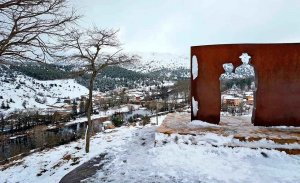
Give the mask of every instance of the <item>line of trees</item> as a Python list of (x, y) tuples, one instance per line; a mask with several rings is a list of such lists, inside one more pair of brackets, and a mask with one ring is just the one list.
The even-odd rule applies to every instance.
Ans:
[(253, 76), (250, 77), (242, 78), (226, 79), (220, 80), (221, 85), (220, 90), (221, 88), (221, 92), (225, 91), (231, 88), (235, 85), (239, 88), (243, 90), (247, 90), (253, 88), (253, 86), (252, 86), (255, 81), (255, 77)]
[(14, 114), (9, 117), (4, 119), (4, 115), (0, 112), (0, 132), (3, 132), (5, 128), (11, 132), (26, 130), (38, 125), (46, 124), (51, 124), (59, 122), (69, 122), (72, 116), (70, 115), (65, 115), (63, 116), (57, 113), (51, 114), (41, 114), (37, 111), (16, 111)]

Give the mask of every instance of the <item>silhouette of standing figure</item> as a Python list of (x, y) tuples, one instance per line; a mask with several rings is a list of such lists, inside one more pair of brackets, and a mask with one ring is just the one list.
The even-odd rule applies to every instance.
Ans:
[[(243, 63), (243, 64), (236, 68), (235, 72), (238, 78), (239, 77), (241, 78), (252, 77), (250, 76), (254, 77), (255, 75), (254, 67), (250, 65), (249, 64), (251, 57), (247, 53), (243, 53), (239, 58), (240, 58)], [(255, 117), (256, 106), (255, 102), (257, 86), (251, 86), (251, 87), (253, 90), (254, 104), (252, 110), (252, 115), (251, 120), (253, 124)]]
[(242, 55), (238, 58), (240, 58), (243, 64), (237, 67), (235, 71), (236, 77), (243, 78), (247, 77), (254, 76), (254, 70), (253, 66), (249, 65), (249, 63), (251, 58), (252, 57), (247, 54), (249, 53), (242, 53)]
[(225, 72), (226, 73), (221, 74), (220, 79), (221, 80), (231, 79), (235, 78), (235, 73), (233, 73), (234, 67), (232, 63), (225, 63), (224, 65), (223, 63), (223, 68)]

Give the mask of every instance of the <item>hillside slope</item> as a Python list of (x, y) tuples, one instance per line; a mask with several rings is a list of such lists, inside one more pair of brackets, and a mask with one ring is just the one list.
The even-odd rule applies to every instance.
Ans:
[[(79, 84), (73, 79), (50, 80), (46, 81), (38, 80), (33, 78), (14, 71), (4, 72), (6, 68), (2, 68), (0, 76), (0, 104), (1, 106), (0, 113), (8, 113), (13, 111), (17, 109), (34, 108), (47, 108), (47, 105), (52, 105), (62, 98), (74, 98), (88, 93), (88, 89), (85, 87)], [(3, 109), (3, 104), (5, 108), (10, 107), (7, 109)]]
[(145, 52), (136, 52), (130, 54), (136, 54), (140, 56), (141, 57), (140, 61), (132, 65), (125, 66), (125, 68), (139, 72), (146, 73), (147, 73), (164, 69), (169, 69), (173, 70), (180, 69), (188, 69), (190, 68), (190, 64), (189, 57), (184, 55), (180, 55), (168, 53), (164, 53), (150, 52), (149, 53)]
[[(117, 66), (109, 66), (101, 71), (98, 75), (95, 81), (94, 85), (96, 90), (103, 92), (109, 91), (115, 89), (119, 87), (127, 87), (131, 89), (134, 88), (153, 85), (161, 85), (165, 82), (171, 81), (175, 81), (188, 78), (190, 74), (189, 73), (189, 69), (179, 68), (176, 69), (172, 68), (164, 68), (157, 70), (145, 73), (132, 70), (123, 67)], [(70, 78), (70, 71), (75, 70), (77, 66), (56, 65), (52, 64), (48, 65), (39, 65), (31, 63), (32, 64), (24, 64), (21, 66), (16, 66), (12, 67), (10, 72), (15, 71), (24, 75), (40, 80), (50, 80), (63, 79)], [(89, 83), (89, 75), (84, 75), (80, 77), (75, 77), (76, 81), (84, 86), (88, 87)]]

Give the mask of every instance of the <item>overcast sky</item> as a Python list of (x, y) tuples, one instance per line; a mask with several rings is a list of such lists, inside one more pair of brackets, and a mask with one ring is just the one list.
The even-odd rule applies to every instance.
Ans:
[(128, 51), (159, 52), (164, 52), (184, 54), (189, 54), (190, 50), (190, 46), (199, 45), (230, 43), (253, 43), (276, 42), (300, 42), (300, 0), (73, 0), (75, 7), (84, 17), (80, 23), (85, 26), (95, 25), (102, 28), (113, 28), (120, 29), (120, 39), (124, 44), (124, 48)]

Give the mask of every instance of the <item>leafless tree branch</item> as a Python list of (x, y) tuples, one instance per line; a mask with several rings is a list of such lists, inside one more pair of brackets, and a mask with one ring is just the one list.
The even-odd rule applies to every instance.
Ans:
[(18, 61), (29, 61), (44, 62), (51, 58), (56, 50), (57, 37), (64, 36), (66, 27), (73, 25), (80, 16), (76, 14), (75, 10), (69, 7), (69, 3), (68, 0), (0, 0), (0, 64), (12, 63)]

